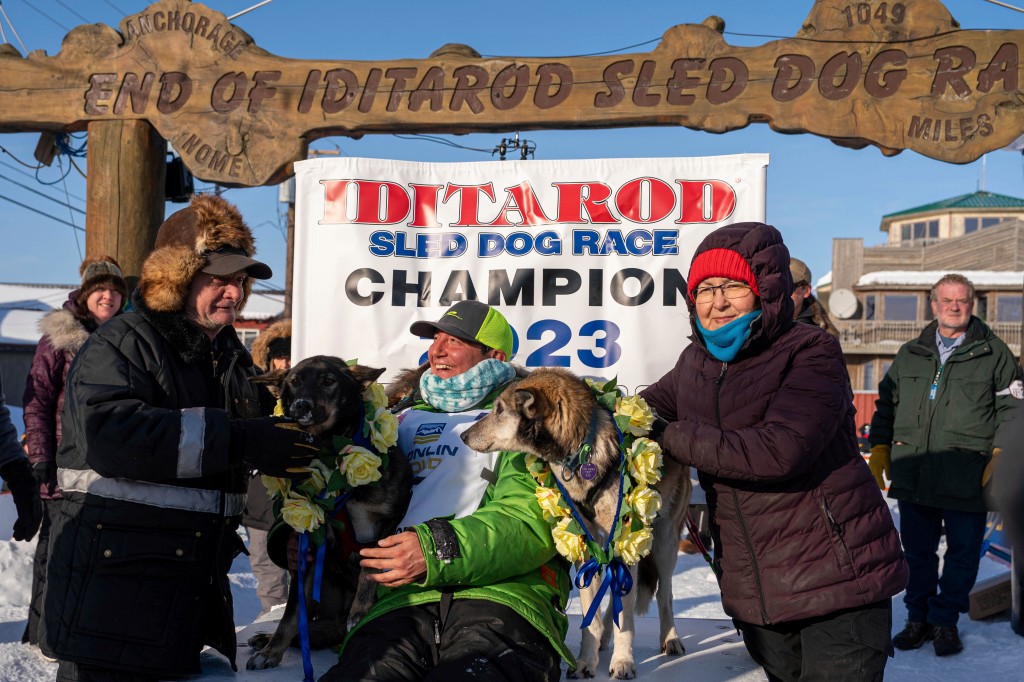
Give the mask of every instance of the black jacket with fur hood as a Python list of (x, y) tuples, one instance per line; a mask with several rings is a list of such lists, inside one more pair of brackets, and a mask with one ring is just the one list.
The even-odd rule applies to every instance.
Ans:
[[(228, 570), (242, 546), (236, 531), (244, 503), (247, 474), (233, 420), (269, 414), (273, 406), (268, 393), (247, 380), (255, 374), (250, 357), (231, 327), (224, 327), (213, 341), (183, 313), (189, 282), (199, 269), (185, 249), (161, 247), (158, 235), (157, 248), (143, 266), (143, 277), (132, 299), (132, 309), (100, 327), (78, 351), (68, 378), (61, 445), (56, 456), (64, 499), (52, 531), (41, 638), (42, 651), (58, 659), (158, 677), (191, 675), (200, 672), (199, 654), (208, 643), (234, 663), (236, 644)], [(217, 247), (216, 234), (251, 236), (235, 210), (203, 215), (214, 227), (197, 230), (196, 253)], [(168, 251), (183, 257), (177, 265), (168, 256)], [(202, 201), (207, 210), (219, 204)]]
[[(741, 254), (757, 279), (762, 315), (735, 359), (724, 364), (707, 351), (695, 323), (696, 309), (687, 297), (694, 334), (672, 370), (640, 394), (669, 424), (661, 440), (670, 456), (697, 469), (707, 497), (724, 610), (735, 619), (754, 624), (775, 624), (825, 615), (886, 600), (906, 587), (907, 569), (891, 515), (857, 447), (851, 389), (840, 345), (835, 338), (816, 326), (794, 323), (789, 254), (777, 229), (760, 223), (742, 223), (712, 231), (696, 252), (722, 247)], [(878, 633), (879, 647), (888, 647), (889, 631)]]

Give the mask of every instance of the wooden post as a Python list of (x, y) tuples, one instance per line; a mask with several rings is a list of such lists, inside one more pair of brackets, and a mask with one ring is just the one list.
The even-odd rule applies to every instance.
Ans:
[(288, 203), (287, 214), (287, 234), (286, 257), (286, 270), (283, 319), (291, 319), (292, 311), (293, 273), (295, 228), (295, 209), (294, 194)]
[(143, 261), (152, 249), (157, 231), (165, 215), (166, 143), (148, 122), (140, 120), (91, 121), (88, 126), (88, 158), (86, 233), (86, 253), (91, 256), (106, 254), (115, 257), (121, 265), (130, 292), (137, 284)]

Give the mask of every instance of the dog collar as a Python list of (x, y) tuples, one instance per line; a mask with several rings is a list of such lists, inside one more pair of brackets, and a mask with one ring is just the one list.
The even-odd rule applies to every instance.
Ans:
[(589, 461), (590, 454), (593, 450), (593, 445), (597, 431), (597, 412), (592, 410), (588, 432), (575, 453), (568, 453), (561, 463), (562, 470), (561, 475), (564, 481), (569, 482), (577, 472), (586, 480), (593, 480), (597, 475), (597, 467)]

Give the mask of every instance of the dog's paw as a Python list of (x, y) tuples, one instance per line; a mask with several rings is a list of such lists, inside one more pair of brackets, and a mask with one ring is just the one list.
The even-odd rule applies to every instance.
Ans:
[(569, 669), (566, 674), (567, 679), (589, 679), (595, 677), (593, 671), (582, 665), (577, 669)]
[(258, 651), (264, 648), (269, 642), (272, 636), (272, 633), (260, 633), (254, 635), (247, 640), (247, 644), (249, 647)]
[(609, 667), (609, 676), (615, 679), (632, 679), (636, 677), (635, 665), (632, 658), (616, 659), (614, 656)]
[(679, 656), (685, 654), (685, 648), (682, 642), (676, 637), (671, 637), (664, 642), (661, 649), (662, 653), (672, 656)]
[(275, 653), (262, 650), (251, 656), (246, 665), (246, 670), (262, 670), (277, 667), (281, 661), (283, 652)]

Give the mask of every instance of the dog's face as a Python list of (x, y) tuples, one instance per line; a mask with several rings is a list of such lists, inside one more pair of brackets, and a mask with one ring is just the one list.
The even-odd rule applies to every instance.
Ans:
[(360, 426), (358, 422), (362, 407), (362, 395), (366, 388), (386, 370), (357, 365), (349, 366), (340, 358), (329, 356), (315, 356), (301, 361), (290, 369), (270, 373), (260, 378), (277, 383), (285, 416), (295, 420), (306, 430), (314, 435), (344, 435)]
[(536, 370), (524, 379), (509, 386), (497, 398), (490, 414), (481, 419), (464, 432), (461, 437), (464, 442), (479, 453), (500, 450), (532, 453), (549, 462), (556, 462), (564, 458), (569, 448), (575, 449), (590, 423), (589, 409), (594, 402), (592, 392), (576, 377), (565, 370), (545, 368)]

